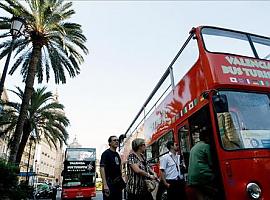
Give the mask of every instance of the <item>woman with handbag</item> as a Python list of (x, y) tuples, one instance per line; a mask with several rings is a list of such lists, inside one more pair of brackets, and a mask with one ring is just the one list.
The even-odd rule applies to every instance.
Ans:
[(158, 180), (158, 178), (153, 174), (155, 174), (152, 170), (148, 165), (144, 156), (145, 150), (146, 148), (144, 139), (138, 138), (137, 138), (132, 141), (132, 149), (133, 151), (129, 154), (127, 164), (128, 162), (128, 178), (126, 190), (127, 192), (127, 200), (138, 200), (136, 199), (145, 200), (153, 200), (150, 189), (151, 189), (152, 184), (147, 183), (147, 180)]

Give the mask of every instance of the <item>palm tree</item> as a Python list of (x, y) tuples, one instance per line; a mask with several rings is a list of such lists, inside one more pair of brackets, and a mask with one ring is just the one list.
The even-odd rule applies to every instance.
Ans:
[[(64, 113), (64, 106), (56, 101), (55, 101), (51, 92), (46, 92), (46, 86), (33, 92), (27, 114), (27, 117), (24, 122), (22, 138), (20, 143), (18, 152), (16, 158), (16, 163), (20, 163), (23, 152), (26, 144), (31, 133), (35, 134), (37, 141), (40, 141), (41, 137), (44, 136), (48, 143), (56, 148), (63, 145), (64, 142), (66, 144), (68, 138), (68, 134), (65, 128), (69, 125), (69, 121), (66, 117)], [(0, 124), (1, 130), (0, 136), (7, 136), (12, 142), (13, 134), (15, 129), (19, 114), (20, 107), (20, 103), (14, 102), (3, 102), (3, 108), (4, 108), (3, 112), (0, 116)], [(17, 88), (18, 91), (10, 90), (15, 94), (21, 99), (23, 98), (23, 92), (18, 86)]]
[[(65, 71), (67, 71), (70, 77), (74, 77), (79, 74), (80, 70), (79, 66), (84, 60), (82, 54), (88, 54), (88, 50), (84, 44), (86, 39), (82, 32), (81, 25), (66, 21), (76, 12), (71, 9), (72, 3), (61, 0), (26, 0), (26, 4), (22, 5), (19, 0), (7, 0), (4, 2), (0, 2), (0, 8), (1, 8), (12, 15), (24, 18), (26, 22), (26, 37), (15, 40), (14, 43), (15, 59), (14, 64), (8, 74), (13, 74), (16, 69), (20, 67), (22, 76), (25, 83), (25, 87), (20, 110), (12, 144), (10, 150), (10, 154), (9, 161), (15, 163), (16, 158), (24, 125), (25, 118), (26, 120), (29, 103), (33, 90), (35, 78), (36, 76), (40, 84), (43, 80), (44, 74), (48, 82), (50, 75), (50, 69), (52, 69), (54, 74), (56, 84), (59, 84), (59, 82), (66, 83)], [(0, 44), (0, 59), (7, 55), (10, 49), (11, 40), (8, 40)], [(10, 30), (10, 18), (4, 17), (0, 17), (0, 29)], [(8, 35), (5, 31), (0, 37), (4, 37)]]

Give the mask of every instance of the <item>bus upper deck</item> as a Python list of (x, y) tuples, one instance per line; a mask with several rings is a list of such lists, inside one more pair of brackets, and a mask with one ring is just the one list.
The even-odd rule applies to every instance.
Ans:
[[(154, 89), (147, 99), (138, 113), (124, 134), (125, 138), (134, 135), (140, 135), (140, 131), (143, 126), (144, 131), (149, 132), (145, 138), (154, 137), (153, 132), (158, 132), (157, 125), (160, 128), (169, 121), (175, 121), (203, 101), (205, 95), (212, 90), (223, 88), (228, 89), (232, 88), (243, 90), (263, 91), (268, 92), (270, 87), (270, 38), (265, 37), (239, 31), (207, 26), (203, 26), (194, 28), (190, 31), (190, 35), (176, 56), (171, 63)], [(181, 56), (186, 51), (190, 51), (184, 59), (192, 59), (192, 61), (181, 61)], [(192, 48), (188, 48), (192, 40), (193, 39)], [(155, 115), (158, 120), (148, 120), (151, 118), (155, 118)], [(187, 63), (193, 63), (188, 66)], [(196, 50), (194, 46), (198, 46)]]

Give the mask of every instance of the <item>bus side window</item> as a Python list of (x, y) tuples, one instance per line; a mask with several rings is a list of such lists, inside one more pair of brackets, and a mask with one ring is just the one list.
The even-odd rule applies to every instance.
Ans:
[(151, 161), (153, 158), (152, 149), (152, 145), (151, 145), (147, 147), (146, 150), (146, 157), (147, 161), (151, 162)]
[(184, 159), (185, 165), (188, 166), (189, 162), (190, 145), (189, 132), (188, 126), (186, 125), (185, 125), (179, 129), (178, 132), (179, 144), (180, 142), (179, 146)]
[(155, 142), (154, 143), (147, 147), (146, 152), (146, 157), (148, 162), (153, 164), (158, 163), (159, 159), (159, 151), (158, 144), (159, 143)]
[(158, 149), (159, 151), (158, 144), (159, 143), (155, 142), (154, 143), (147, 147), (146, 151), (147, 161), (150, 165), (153, 171), (157, 174), (159, 174), (159, 164), (158, 166), (159, 158), (159, 154)]
[(158, 148), (159, 152), (158, 150), (159, 156), (160, 156), (168, 152), (168, 150), (166, 146), (166, 145), (168, 141), (173, 141), (173, 132), (172, 130), (170, 131), (159, 139), (158, 142)]

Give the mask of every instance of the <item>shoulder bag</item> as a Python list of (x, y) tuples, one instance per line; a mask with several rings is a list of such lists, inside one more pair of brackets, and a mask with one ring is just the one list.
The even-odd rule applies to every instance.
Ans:
[[(145, 178), (144, 180), (146, 187), (149, 192), (153, 192), (156, 188), (157, 186), (157, 182), (156, 180), (148, 179), (150, 178)], [(146, 172), (150, 174), (150, 172), (148, 168), (149, 166), (147, 164), (146, 160), (144, 160), (144, 164), (146, 171)]]

